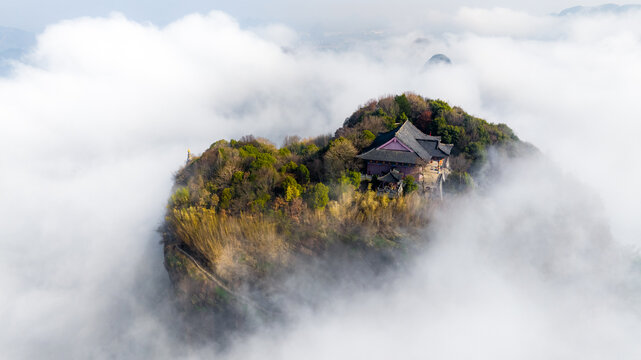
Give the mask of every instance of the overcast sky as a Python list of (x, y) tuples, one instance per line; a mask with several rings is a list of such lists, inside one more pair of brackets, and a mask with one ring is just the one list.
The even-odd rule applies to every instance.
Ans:
[(451, 12), (463, 6), (488, 8), (503, 7), (539, 14), (557, 13), (563, 9), (578, 5), (595, 5), (604, 3), (598, 0), (577, 1), (573, 0), (459, 0), (443, 1), (427, 0), (371, 1), (359, 0), (347, 2), (338, 0), (320, 0), (304, 1), (282, 0), (267, 1), (253, 0), (219, 1), (193, 0), (99, 0), (95, 1), (73, 0), (56, 0), (52, 1), (30, 0), (5, 0), (0, 3), (0, 25), (19, 28), (39, 33), (46, 25), (62, 20), (84, 16), (105, 16), (112, 12), (120, 12), (132, 19), (143, 22), (148, 21), (161, 26), (189, 13), (198, 12), (204, 13), (214, 10), (225, 11), (247, 25), (281, 22), (304, 31), (339, 31), (387, 28), (394, 25), (410, 23), (414, 25), (428, 17), (431, 12)]

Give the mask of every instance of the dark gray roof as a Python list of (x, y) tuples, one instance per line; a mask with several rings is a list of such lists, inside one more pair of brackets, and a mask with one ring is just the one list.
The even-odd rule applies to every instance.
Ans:
[(454, 145), (443, 144), (438, 141), (432, 140), (418, 140), (419, 144), (428, 151), (429, 154), (434, 158), (444, 158), (450, 155), (451, 150)]
[(364, 160), (379, 161), (392, 162), (412, 164), (417, 164), (421, 162), (421, 159), (416, 153), (404, 151), (399, 151), (380, 149), (373, 149), (365, 153), (356, 156)]
[(390, 131), (382, 133), (378, 133), (375, 139), (370, 146), (369, 146), (362, 151), (366, 152), (372, 149), (374, 149), (386, 143), (394, 137), (398, 129), (397, 127), (397, 129)]
[[(437, 136), (426, 135), (418, 129), (409, 121), (405, 121), (401, 126), (394, 130), (384, 133), (379, 133), (374, 142), (357, 157), (365, 160), (382, 161), (416, 164), (422, 161), (429, 162), (433, 157), (437, 157), (441, 158), (449, 155), (449, 151), (445, 151), (439, 147), (441, 138)], [(415, 153), (400, 151), (376, 149), (395, 137)], [(426, 142), (426, 146), (421, 144)]]
[(398, 182), (403, 179), (403, 174), (398, 171), (394, 169), (393, 169), (385, 175), (381, 177), (378, 178), (378, 181), (389, 183), (393, 183)]
[(454, 145), (452, 144), (447, 144), (439, 143), (439, 144), (438, 148), (442, 151), (448, 156), (451, 154), (451, 150), (453, 149)]
[(418, 140), (429, 140), (433, 137), (424, 134), (419, 130), (409, 121), (405, 121), (405, 123), (400, 127), (396, 133), (395, 137), (419, 155), (422, 160), (427, 161), (431, 161), (431, 156), (418, 142)]

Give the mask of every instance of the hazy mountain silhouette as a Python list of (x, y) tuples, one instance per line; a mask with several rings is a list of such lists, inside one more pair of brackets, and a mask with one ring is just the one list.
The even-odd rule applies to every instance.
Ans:
[(641, 10), (641, 5), (637, 4), (628, 4), (624, 5), (612, 4), (602, 4), (604, 5), (592, 6), (577, 6), (565, 9), (558, 13), (558, 16), (588, 15), (593, 15), (607, 13), (623, 13), (629, 11), (636, 11)]

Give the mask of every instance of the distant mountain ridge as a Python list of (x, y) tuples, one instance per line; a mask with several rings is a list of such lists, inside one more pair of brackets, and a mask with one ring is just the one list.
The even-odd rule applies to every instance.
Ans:
[(614, 4), (610, 3), (596, 6), (577, 6), (569, 8), (563, 10), (556, 15), (561, 16), (589, 15), (592, 15), (608, 13), (624, 13), (630, 11), (637, 11), (641, 10), (641, 4), (630, 4), (622, 5)]
[(11, 68), (9, 61), (19, 59), (35, 44), (35, 35), (32, 33), (18, 29), (0, 26), (0, 76), (7, 74)]
[(452, 63), (451, 59), (447, 56), (439, 53), (434, 55), (424, 64), (424, 68), (427, 68), (434, 65), (451, 65)]

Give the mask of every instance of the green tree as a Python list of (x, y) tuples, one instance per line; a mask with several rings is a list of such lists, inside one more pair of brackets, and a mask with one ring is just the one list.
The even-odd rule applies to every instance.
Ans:
[(432, 124), (430, 131), (432, 131), (437, 135), (442, 136), (442, 142), (446, 144), (450, 144), (459, 145), (461, 141), (465, 135), (465, 131), (463, 127), (453, 125), (449, 125), (446, 120), (443, 116), (438, 116), (440, 117), (435, 118)]
[(310, 172), (307, 167), (303, 164), (302, 164), (298, 166), (297, 171), (300, 183), (304, 184), (308, 184), (310, 181)]
[(339, 184), (346, 185), (348, 185), (346, 184), (352, 185), (356, 188), (360, 187), (361, 179), (361, 173), (357, 171), (345, 171), (347, 172), (343, 173), (339, 179)]
[(261, 194), (254, 200), (250, 203), (251, 209), (254, 211), (263, 211), (266, 207), (267, 202), (271, 199), (270, 195), (266, 193), (262, 193), (264, 194)]
[(418, 185), (416, 182), (414, 177), (410, 175), (407, 175), (403, 180), (403, 188), (404, 194), (408, 194), (418, 189)]
[(219, 198), (219, 202), (218, 204), (220, 209), (227, 209), (229, 208), (231, 204), (231, 200), (233, 196), (233, 192), (232, 188), (226, 188), (224, 189), (223, 189)]
[[(241, 157), (244, 158), (251, 156), (256, 157), (261, 152), (255, 146), (251, 144), (247, 144), (239, 148), (239, 152)], [(232, 147), (235, 144), (239, 144), (235, 140), (231, 140)]]
[(179, 187), (172, 195), (170, 199), (170, 203), (171, 207), (176, 208), (182, 208), (188, 206), (190, 202), (190, 193), (188, 187)]
[[(399, 108), (399, 117), (401, 121), (406, 120), (409, 115), (411, 115), (412, 109), (410, 102), (405, 94), (401, 94), (403, 95), (397, 96), (395, 98), (395, 102), (398, 104)], [(405, 114), (404, 120), (403, 118), (403, 114)]]
[(309, 144), (303, 149), (302, 154), (302, 155), (306, 156), (310, 156), (316, 153), (320, 150), (318, 146), (314, 144)]
[(292, 161), (289, 161), (289, 162), (281, 167), (280, 172), (283, 173), (293, 173), (297, 170), (298, 166), (297, 164)]
[(232, 176), (232, 184), (239, 184), (243, 181), (244, 177), (244, 172), (242, 171), (236, 171)]
[(301, 195), (302, 188), (291, 175), (287, 175), (283, 181), (282, 186), (285, 196), (285, 200), (289, 202), (297, 198)]
[(365, 140), (366, 146), (368, 146), (375, 140), (376, 136), (369, 130), (365, 129), (362, 133)]
[(326, 174), (329, 179), (335, 179), (339, 177), (341, 173), (352, 168), (355, 161), (355, 157), (357, 154), (357, 150), (349, 140), (343, 137), (340, 137), (330, 143), (329, 148), (324, 157)]
[(446, 113), (451, 111), (452, 110), (449, 104), (442, 100), (438, 99), (430, 102), (430, 107), (433, 113), (437, 116), (442, 116)]
[(278, 152), (281, 157), (287, 157), (291, 155), (291, 151), (288, 148), (284, 147), (280, 149), (279, 150)]
[(485, 148), (483, 144), (479, 142), (473, 142), (466, 146), (463, 152), (469, 155), (473, 160), (482, 159), (484, 158), (485, 152)]
[(396, 126), (396, 120), (395, 118), (391, 116), (381, 108), (379, 108), (372, 114), (374, 115), (382, 118), (382, 121), (385, 127), (389, 130), (393, 130)]
[(275, 162), (276, 164), (276, 158), (272, 155), (268, 153), (260, 153), (256, 155), (255, 154), (255, 159), (250, 165), (250, 169), (253, 173), (254, 172), (262, 168), (271, 167), (272, 167)]
[(383, 121), (385, 126), (388, 130), (392, 130), (396, 128), (397, 127), (397, 123), (395, 119), (389, 116), (387, 116), (383, 118)]
[(309, 206), (313, 209), (324, 209), (329, 201), (329, 187), (328, 187), (322, 183), (318, 183), (313, 186), (311, 190), (308, 198), (308, 202)]

